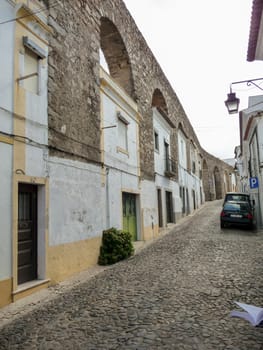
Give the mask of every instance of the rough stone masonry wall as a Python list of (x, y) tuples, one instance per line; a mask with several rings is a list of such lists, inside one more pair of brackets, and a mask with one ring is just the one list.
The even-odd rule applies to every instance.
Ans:
[[(191, 125), (176, 95), (125, 6), (121, 0), (58, 0), (55, 6), (50, 8), (49, 24), (53, 29), (53, 34), (50, 39), (49, 70), (49, 141), (53, 154), (96, 162), (100, 162), (100, 111), (99, 48), (102, 47), (108, 55), (114, 55), (114, 49), (118, 49), (121, 44), (121, 40), (115, 42), (112, 46), (113, 53), (107, 51), (107, 31), (110, 30), (111, 22), (115, 25), (126, 49), (127, 53), (120, 56), (120, 50), (111, 67), (117, 81), (119, 78), (117, 70), (123, 68), (126, 72), (124, 88), (138, 104), (139, 112), (142, 117), (140, 132), (141, 162), (142, 178), (153, 179), (154, 169), (152, 110), (153, 95), (157, 88), (163, 96), (166, 104), (168, 116), (177, 128), (180, 123), (186, 134), (195, 143), (202, 154), (202, 149)], [(172, 139), (171, 150), (172, 157), (177, 159), (177, 131)], [(132, 74), (130, 77), (127, 68), (130, 64)], [(101, 40), (101, 27), (103, 32), (103, 37)], [(128, 86), (129, 80), (133, 85)], [(103, 20), (104, 26), (100, 26)]]

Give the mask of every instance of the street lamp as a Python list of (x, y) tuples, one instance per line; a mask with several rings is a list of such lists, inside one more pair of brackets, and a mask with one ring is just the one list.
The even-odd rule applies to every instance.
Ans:
[(247, 86), (253, 85), (261, 90), (263, 90), (260, 86), (255, 83), (255, 81), (263, 80), (263, 78), (256, 78), (258, 79), (244, 80), (245, 81), (232, 82), (230, 85), (230, 92), (227, 96), (227, 100), (225, 102), (226, 107), (227, 107), (229, 115), (230, 114), (234, 114), (238, 113), (240, 99), (236, 97), (236, 94), (232, 92), (232, 85), (237, 84), (247, 83)]
[(228, 96), (226, 101), (225, 102), (226, 107), (227, 107), (229, 115), (230, 114), (234, 114), (238, 113), (239, 106), (240, 100), (241, 99), (237, 98), (235, 93), (233, 93), (231, 87), (230, 88), (230, 93), (226, 96)]

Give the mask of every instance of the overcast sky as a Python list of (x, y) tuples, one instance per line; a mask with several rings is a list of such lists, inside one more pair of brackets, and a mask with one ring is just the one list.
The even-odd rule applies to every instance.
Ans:
[[(234, 158), (234, 149), (239, 143), (238, 114), (228, 115), (224, 102), (229, 92), (229, 86), (231, 82), (263, 77), (263, 62), (246, 62), (252, 5), (252, 0), (151, 0), (124, 0), (127, 7), (177, 95), (189, 119), (193, 126), (202, 147), (212, 154), (222, 159)], [(247, 108), (248, 96), (263, 94), (261, 90), (249, 87), (245, 84), (233, 85), (233, 90), (241, 100), (240, 105), (241, 109)]]

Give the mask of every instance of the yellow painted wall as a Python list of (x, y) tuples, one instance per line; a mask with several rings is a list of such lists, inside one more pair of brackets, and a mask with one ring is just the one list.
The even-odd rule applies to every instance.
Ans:
[(99, 251), (101, 243), (101, 237), (98, 237), (90, 239), (56, 246), (48, 246), (48, 271), (47, 276), (51, 279), (51, 283), (56, 283), (65, 280), (74, 274), (83, 271), (88, 268), (97, 264), (99, 255)]
[(8, 279), (0, 281), (0, 307), (2, 307), (11, 303), (12, 301), (11, 295), (12, 291), (12, 279)]
[(158, 225), (154, 225), (154, 227), (150, 226), (144, 227), (144, 233), (143, 237), (144, 235), (144, 240), (147, 241), (148, 241), (157, 237), (158, 237), (159, 233), (159, 229)]

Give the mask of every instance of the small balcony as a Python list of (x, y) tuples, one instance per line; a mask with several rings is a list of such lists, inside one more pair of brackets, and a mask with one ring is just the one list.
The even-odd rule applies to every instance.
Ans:
[(171, 178), (169, 177), (174, 177), (176, 174), (176, 162), (173, 160), (169, 158), (165, 159), (165, 176)]

